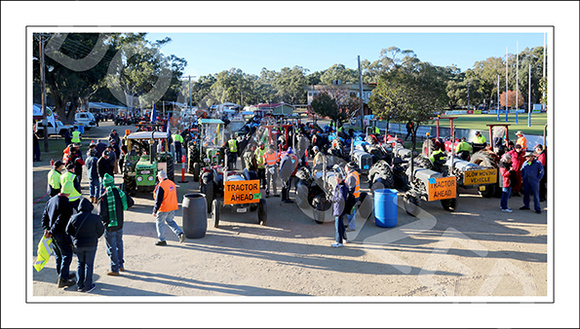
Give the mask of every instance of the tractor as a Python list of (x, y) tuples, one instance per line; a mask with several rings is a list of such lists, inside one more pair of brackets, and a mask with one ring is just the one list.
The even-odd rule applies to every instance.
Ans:
[[(150, 131), (143, 131), (133, 133), (125, 137), (127, 145), (127, 152), (122, 169), (123, 175), (123, 186), (126, 192), (133, 196), (138, 191), (152, 192), (155, 186), (157, 174), (158, 170), (164, 170), (170, 180), (174, 180), (174, 163), (172, 155), (169, 151), (168, 136), (167, 132)], [(161, 152), (158, 152), (158, 148), (161, 148)]]

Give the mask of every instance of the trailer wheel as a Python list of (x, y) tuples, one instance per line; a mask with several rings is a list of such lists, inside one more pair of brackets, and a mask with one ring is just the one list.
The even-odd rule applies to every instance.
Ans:
[(218, 200), (213, 200), (212, 205), (212, 216), (213, 224), (214, 228), (218, 228), (219, 224), (220, 214), (220, 204)]
[(264, 226), (266, 225), (267, 219), (267, 211), (266, 202), (264, 199), (260, 199), (260, 201), (258, 205), (258, 212), (257, 210), (258, 218), (258, 224)]
[(409, 215), (415, 217), (419, 214), (420, 210), (420, 203), (418, 198), (414, 196), (410, 195), (406, 195), (403, 197), (405, 210)]
[(442, 207), (446, 210), (452, 212), (456, 210), (457, 208), (457, 198), (452, 198), (454, 199), (448, 199), (440, 200), (441, 202)]

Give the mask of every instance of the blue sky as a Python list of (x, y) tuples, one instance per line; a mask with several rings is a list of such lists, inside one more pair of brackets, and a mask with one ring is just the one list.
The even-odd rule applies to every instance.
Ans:
[(169, 36), (173, 41), (162, 48), (163, 53), (172, 54), (187, 59), (188, 65), (185, 70), (185, 75), (201, 76), (220, 72), (234, 67), (242, 69), (245, 73), (258, 74), (263, 67), (277, 71), (284, 67), (303, 66), (312, 72), (324, 70), (334, 64), (341, 63), (350, 68), (357, 69), (357, 55), (372, 62), (379, 58), (381, 49), (395, 46), (403, 50), (412, 49), (419, 59), (440, 66), (448, 66), (455, 64), (463, 71), (471, 68), (476, 61), (484, 60), (490, 57), (504, 57), (508, 46), (509, 54), (515, 54), (517, 45), (520, 52), (526, 48), (541, 47), (544, 43), (544, 34), (540, 32), (526, 33), (358, 33), (313, 33), (149, 33), (147, 39), (156, 40)]

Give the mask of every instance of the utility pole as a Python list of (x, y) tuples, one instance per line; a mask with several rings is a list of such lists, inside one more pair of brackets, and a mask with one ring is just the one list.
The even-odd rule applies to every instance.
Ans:
[(529, 66), (529, 73), (528, 92), (528, 127), (531, 127), (531, 87), (531, 63)]
[(195, 78), (197, 76), (187, 75), (189, 76), (184, 76), (182, 77), (187, 77), (188, 79), (189, 98), (189, 108), (191, 112), (192, 104), (192, 97), (191, 82), (191, 78)]
[(363, 121), (364, 113), (364, 106), (363, 93), (362, 76), (360, 64), (360, 55), (357, 56), (358, 65), (359, 81), (360, 97), (361, 109), (360, 116), (361, 122), (360, 124), (361, 128), (361, 132), (364, 133)]
[(45, 77), (44, 44), (45, 40), (44, 38), (44, 34), (40, 34), (39, 40), (40, 46), (40, 69), (41, 91), (41, 104), (42, 108), (43, 118), (42, 124), (44, 125), (44, 144), (45, 152), (49, 152), (48, 135), (48, 127), (46, 107), (46, 84)]

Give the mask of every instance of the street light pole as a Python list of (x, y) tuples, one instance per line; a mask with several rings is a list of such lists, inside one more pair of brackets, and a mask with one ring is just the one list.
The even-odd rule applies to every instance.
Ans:
[(48, 127), (46, 107), (46, 90), (45, 73), (44, 50), (44, 35), (41, 34), (39, 42), (40, 42), (40, 65), (41, 93), (41, 104), (42, 108), (43, 118), (42, 124), (44, 125), (44, 144), (45, 152), (49, 152), (48, 135)]

